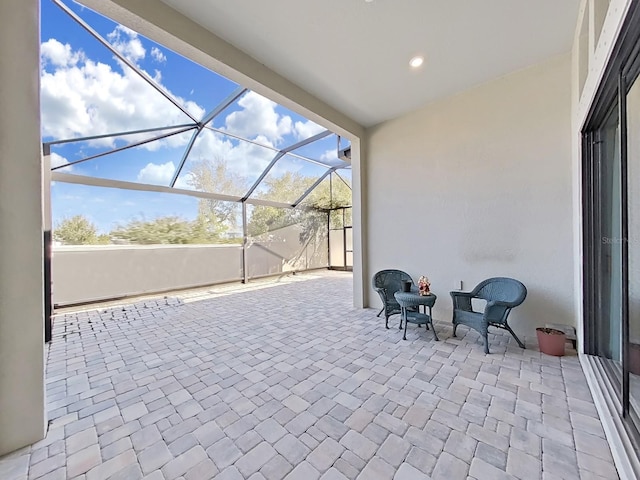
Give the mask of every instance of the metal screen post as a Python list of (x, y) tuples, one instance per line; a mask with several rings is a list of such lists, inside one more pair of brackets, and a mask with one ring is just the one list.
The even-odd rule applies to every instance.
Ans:
[(347, 233), (346, 235), (347, 227), (345, 226), (344, 217), (344, 208), (343, 211), (343, 255), (344, 267), (346, 270), (347, 266)]
[(52, 236), (51, 191), (51, 150), (49, 144), (43, 144), (42, 157), (42, 166), (43, 188), (42, 194), (43, 216), (43, 245), (44, 253), (43, 258), (44, 262), (43, 269), (44, 291), (43, 289), (44, 301), (44, 338), (47, 343), (52, 340), (52, 318), (53, 312), (52, 289), (51, 264), (52, 256)]
[(243, 233), (242, 256), (242, 283), (248, 283), (248, 269), (247, 252), (248, 236), (247, 215), (247, 211), (246, 202), (242, 200), (242, 217)]
[(331, 210), (329, 210), (325, 213), (327, 213), (327, 246), (328, 262), (327, 260), (328, 268), (331, 269), (332, 268), (331, 259)]

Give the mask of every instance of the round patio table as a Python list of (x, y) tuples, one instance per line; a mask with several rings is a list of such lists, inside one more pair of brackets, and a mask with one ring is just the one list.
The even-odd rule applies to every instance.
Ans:
[[(421, 295), (417, 292), (405, 292), (399, 291), (394, 294), (396, 300), (401, 308), (401, 327), (404, 320), (404, 332), (403, 339), (406, 340), (407, 323), (411, 323), (419, 325), (426, 325), (427, 330), (430, 324), (433, 331), (435, 340), (439, 340), (432, 321), (432, 308), (437, 298), (435, 294)], [(424, 313), (419, 312), (419, 306), (423, 306)], [(410, 310), (411, 307), (416, 307), (414, 311)]]

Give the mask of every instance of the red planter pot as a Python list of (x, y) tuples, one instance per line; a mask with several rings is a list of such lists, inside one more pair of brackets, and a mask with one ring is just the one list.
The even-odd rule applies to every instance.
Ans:
[(536, 330), (540, 351), (548, 355), (559, 356), (563, 356), (565, 353), (566, 336), (564, 332), (555, 329), (539, 327)]

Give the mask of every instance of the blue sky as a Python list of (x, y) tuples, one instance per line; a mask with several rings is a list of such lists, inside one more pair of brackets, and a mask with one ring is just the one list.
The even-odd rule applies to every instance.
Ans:
[[(50, 0), (42, 0), (41, 19), (41, 100), (43, 141), (50, 141), (194, 122), (136, 74)], [(247, 92), (212, 121), (212, 127), (255, 141), (259, 146), (205, 129), (199, 136), (176, 186), (191, 189), (189, 170), (195, 163), (212, 161), (225, 164), (228, 172), (250, 185), (274, 156), (274, 151), (321, 132), (323, 128), (253, 92)], [(129, 60), (165, 89), (198, 121), (237, 89), (238, 85), (107, 19), (84, 7), (67, 0), (66, 4)], [(103, 233), (132, 219), (172, 215), (194, 218), (197, 212), (197, 199), (186, 196), (110, 189), (55, 182), (52, 188), (53, 225), (64, 218), (79, 214), (86, 215)], [(188, 132), (57, 170), (74, 174), (167, 186), (192, 134)], [(74, 143), (52, 147), (52, 163), (57, 166), (155, 136), (160, 132)], [(336, 161), (336, 136), (332, 135), (294, 152), (302, 156), (332, 164)], [(287, 156), (277, 163), (269, 176), (276, 177), (290, 170), (308, 176), (320, 176), (326, 169), (293, 156)], [(264, 196), (263, 190), (258, 188), (255, 196)]]

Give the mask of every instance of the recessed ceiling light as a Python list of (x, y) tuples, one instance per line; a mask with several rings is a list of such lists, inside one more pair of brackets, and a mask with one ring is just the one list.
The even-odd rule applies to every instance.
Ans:
[(373, 3), (374, 0), (365, 0), (365, 3)]
[(424, 62), (424, 57), (422, 56), (415, 56), (409, 61), (409, 65), (413, 68), (417, 68), (421, 66)]

